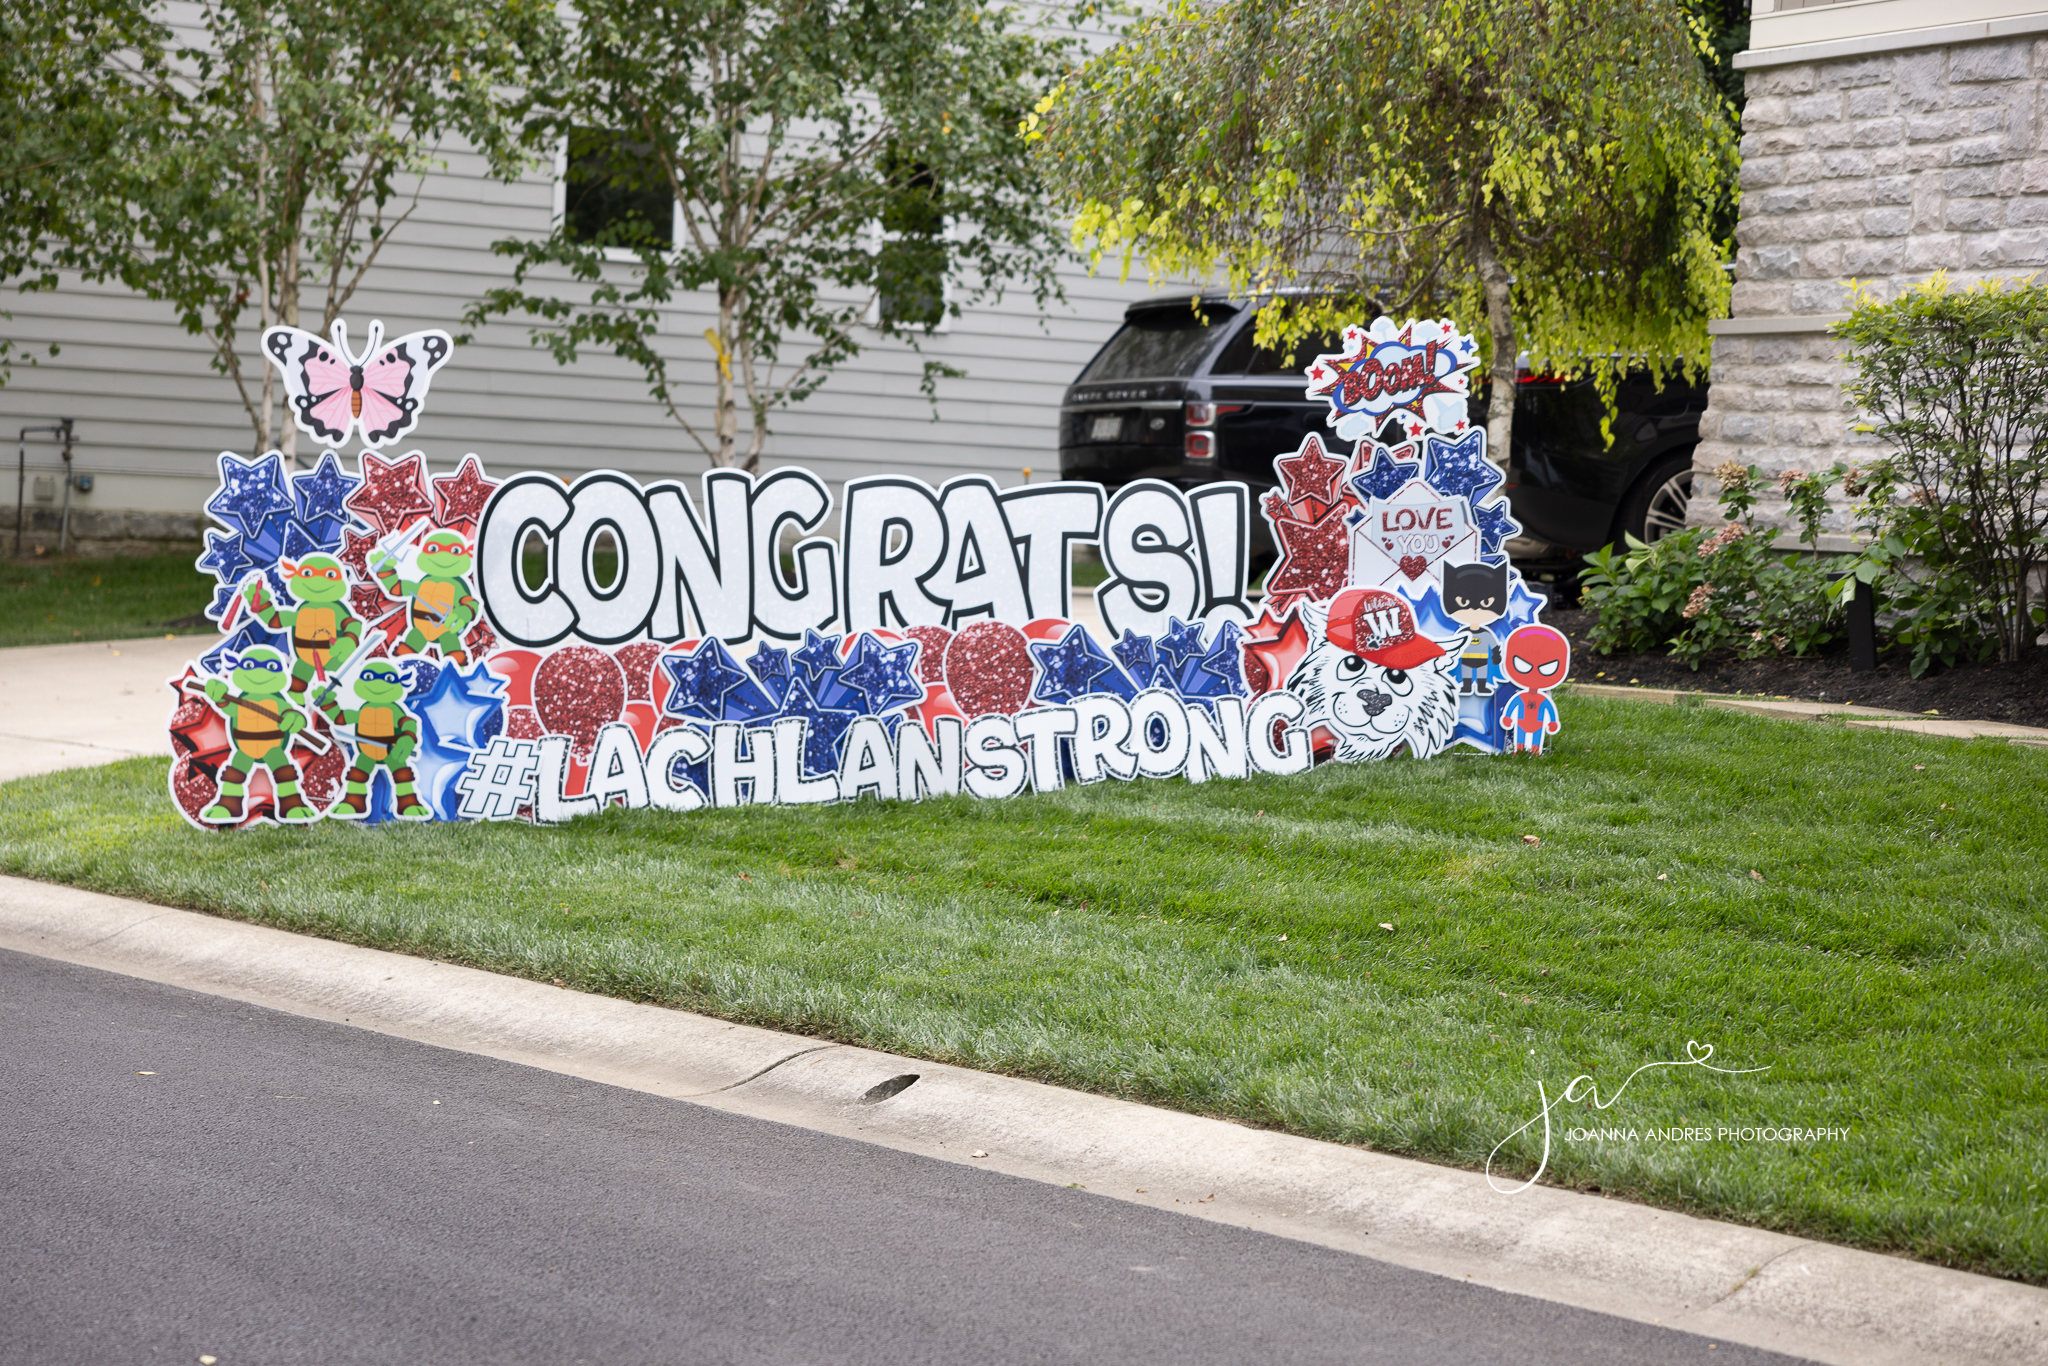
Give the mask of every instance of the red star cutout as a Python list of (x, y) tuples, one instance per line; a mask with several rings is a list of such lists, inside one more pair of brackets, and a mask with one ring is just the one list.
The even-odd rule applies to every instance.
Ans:
[(378, 537), (374, 534), (357, 532), (352, 529), (344, 528), (345, 543), (337, 557), (351, 573), (357, 586), (374, 583), (374, 575), (367, 565), (367, 554), (377, 545)]
[(363, 581), (354, 585), (350, 591), (349, 600), (351, 610), (359, 618), (365, 621), (373, 621), (389, 609), (391, 601), (373, 581)]
[(1314, 522), (1342, 497), (1338, 485), (1346, 467), (1345, 462), (1326, 453), (1318, 437), (1310, 434), (1296, 454), (1276, 460), (1276, 466), (1286, 485), (1286, 501), (1291, 515), (1297, 519)]
[(464, 457), (455, 474), (434, 477), (432, 481), (437, 523), (444, 527), (460, 527), (473, 534), (480, 519), (483, 507), (499, 483), (485, 479), (480, 461), (473, 453)]
[[(1268, 611), (1285, 617), (1300, 600), (1326, 600), (1342, 589), (1346, 579), (1349, 555), (1349, 532), (1344, 520), (1345, 506), (1338, 503), (1313, 523), (1288, 517), (1272, 517), (1272, 528), (1283, 549), (1283, 556), (1267, 580), (1265, 602)], [(1270, 515), (1274, 506), (1270, 498), (1267, 507)]]
[(362, 454), (360, 470), (364, 483), (345, 500), (345, 506), (362, 517), (382, 536), (406, 527), (433, 510), (425, 489), (423, 456), (415, 452), (395, 461), (387, 461), (367, 451)]
[(1282, 687), (1293, 670), (1307, 653), (1311, 643), (1307, 631), (1298, 614), (1290, 616), (1284, 624), (1269, 611), (1249, 628), (1243, 647), (1247, 685), (1255, 695)]

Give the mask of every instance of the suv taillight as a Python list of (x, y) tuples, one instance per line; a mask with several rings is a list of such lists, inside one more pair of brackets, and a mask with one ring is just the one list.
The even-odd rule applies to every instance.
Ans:
[(1215, 433), (1210, 431), (1189, 431), (1184, 436), (1184, 457), (1190, 460), (1212, 460), (1216, 457), (1217, 447), (1217, 438)]
[(1212, 402), (1190, 401), (1185, 406), (1185, 424), (1190, 427), (1206, 427), (1214, 425), (1217, 414), (1217, 405)]

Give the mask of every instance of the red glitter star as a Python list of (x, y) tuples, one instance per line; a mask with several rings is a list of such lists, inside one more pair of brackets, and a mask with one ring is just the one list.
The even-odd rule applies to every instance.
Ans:
[(444, 527), (459, 527), (473, 534), (480, 519), (483, 507), (499, 483), (485, 479), (480, 461), (473, 453), (464, 457), (455, 474), (433, 477), (432, 482), (437, 522)]
[(372, 621), (384, 614), (389, 608), (391, 601), (373, 581), (367, 579), (356, 584), (350, 589), (349, 598), (350, 608), (357, 617), (366, 621)]
[(395, 461), (386, 461), (367, 450), (361, 457), (362, 485), (347, 498), (345, 506), (363, 518), (382, 536), (410, 525), (434, 509), (425, 488), (423, 456), (415, 452)]
[(367, 554), (376, 547), (379, 538), (374, 533), (360, 533), (350, 528), (344, 528), (344, 546), (336, 556), (351, 573), (357, 586), (374, 582), (374, 575), (366, 564)]
[(1338, 483), (1346, 468), (1345, 461), (1327, 454), (1317, 436), (1309, 435), (1296, 455), (1277, 459), (1276, 466), (1286, 485), (1286, 501), (1293, 518), (1314, 522), (1341, 499)]
[(1312, 523), (1277, 513), (1277, 495), (1269, 495), (1267, 508), (1276, 540), (1281, 543), (1283, 554), (1267, 581), (1265, 603), (1268, 611), (1283, 618), (1302, 600), (1328, 600), (1344, 587), (1348, 567), (1349, 549), (1344, 503), (1335, 505)]

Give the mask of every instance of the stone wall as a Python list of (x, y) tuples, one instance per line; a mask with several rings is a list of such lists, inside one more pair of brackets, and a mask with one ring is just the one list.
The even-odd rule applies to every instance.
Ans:
[[(2020, 38), (1756, 69), (1747, 74), (1733, 319), (1715, 339), (1711, 389), (1695, 468), (1706, 473), (1727, 459), (1760, 466), (1767, 472), (1817, 470), (1870, 457), (1871, 439), (1854, 433), (1839, 387), (1848, 370), (1824, 325), (1847, 310), (1852, 278), (1883, 299), (1944, 269), (1960, 285), (1995, 276), (2024, 276), (2048, 266), (2048, 41)], [(1718, 523), (1716, 480), (1696, 479), (1693, 520)], [(1781, 520), (1782, 504), (1766, 503), (1764, 515)], [(1839, 512), (1827, 530), (1845, 531)]]
[[(83, 558), (122, 555), (155, 554), (190, 548), (196, 554), (201, 543), (202, 517), (192, 514), (72, 509), (69, 544), (71, 553)], [(30, 503), (23, 519), (23, 558), (56, 555), (61, 529), (61, 510), (57, 506)], [(13, 554), (16, 519), (15, 505), (0, 506), (0, 558)]]

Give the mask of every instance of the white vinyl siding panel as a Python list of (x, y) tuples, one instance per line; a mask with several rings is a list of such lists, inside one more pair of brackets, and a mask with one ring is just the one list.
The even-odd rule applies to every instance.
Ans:
[[(1008, 486), (1029, 466), (1038, 479), (1056, 475), (1057, 408), (1062, 389), (1113, 331), (1126, 304), (1151, 292), (1141, 280), (1119, 285), (1112, 268), (1093, 278), (1077, 258), (1062, 272), (1068, 298), (1040, 313), (1027, 291), (970, 309), (946, 331), (925, 341), (925, 355), (966, 370), (967, 378), (939, 381), (937, 415), (917, 387), (922, 359), (902, 343), (870, 334), (864, 354), (846, 363), (808, 401), (775, 412), (764, 465), (803, 463), (832, 483), (874, 472), (903, 471), (937, 482), (962, 472), (989, 473)], [(9, 335), (34, 354), (56, 341), (62, 353), (33, 367), (20, 363), (0, 395), (0, 431), (68, 416), (77, 419), (77, 470), (105, 477), (74, 506), (196, 512), (210, 490), (218, 451), (249, 452), (254, 436), (230, 380), (210, 368), (207, 345), (178, 327), (169, 309), (114, 289), (67, 282), (55, 293), (10, 295)], [(421, 424), (400, 450), (422, 449), (438, 473), (474, 450), (494, 474), (532, 468), (566, 474), (611, 467), (645, 479), (697, 474), (709, 463), (650, 396), (638, 372), (600, 349), (565, 368), (527, 341), (527, 324), (500, 320), (460, 348), (434, 381)], [(498, 237), (548, 233), (556, 200), (551, 166), (511, 185), (490, 180), (475, 157), (458, 153), (422, 184), (418, 210), (394, 235), (343, 314), (359, 343), (372, 317), (383, 320), (388, 337), (431, 326), (457, 332), (464, 307), (491, 287), (510, 283), (510, 263), (488, 249)], [(662, 326), (683, 409), (708, 432), (712, 399), (709, 296), (672, 309)], [(253, 326), (242, 339), (245, 373), (260, 383), (261, 365)], [(325, 293), (307, 282), (301, 323), (316, 326)], [(32, 467), (51, 467), (55, 455), (31, 451)], [(314, 443), (300, 435), (302, 458)]]

